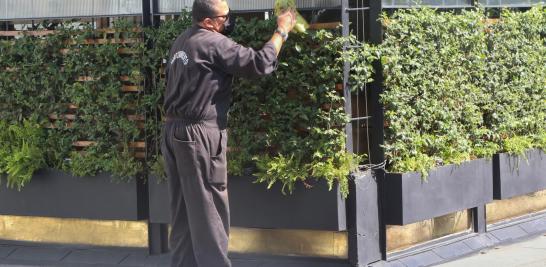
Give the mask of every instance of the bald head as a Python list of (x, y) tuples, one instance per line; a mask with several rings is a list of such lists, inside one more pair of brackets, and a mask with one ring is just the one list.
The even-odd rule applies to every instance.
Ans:
[(206, 18), (214, 17), (215, 16), (220, 15), (224, 5), (227, 7), (227, 2), (224, 0), (194, 0), (192, 11), (192, 16), (194, 23), (202, 22)]

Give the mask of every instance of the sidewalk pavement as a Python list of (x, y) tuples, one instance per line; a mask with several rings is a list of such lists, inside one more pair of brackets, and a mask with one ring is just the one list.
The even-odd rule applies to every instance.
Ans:
[[(42, 244), (0, 240), (0, 267), (23, 267), (36, 266), (61, 267), (168, 267), (169, 255), (165, 254), (157, 256), (149, 256), (146, 249), (110, 247), (100, 247), (69, 245), (47, 244)], [(229, 255), (232, 260), (233, 267), (348, 267), (349, 265), (343, 260), (294, 257), (246, 255), (235, 255)]]
[[(0, 240), (0, 267), (28, 267), (32, 266), (65, 267), (168, 267), (169, 255), (149, 256), (147, 250), (142, 248), (99, 247), (70, 245), (44, 244)], [(531, 239), (514, 239), (517, 243), (506, 243), (495, 246), (447, 263), (436, 266), (444, 267), (546, 267), (546, 232), (536, 232)], [(257, 255), (243, 255), (231, 254), (233, 267), (350, 267), (346, 260), (294, 257), (269, 256)], [(410, 256), (406, 259), (390, 262), (380, 262), (378, 266), (396, 266), (411, 267), (432, 265), (423, 261), (412, 261)], [(456, 253), (457, 246), (449, 245), (443, 249), (455, 249), (451, 251), (443, 251), (447, 253)]]
[(436, 266), (441, 267), (504, 267), (546, 267), (546, 234), (516, 243), (506, 245), (496, 246), (492, 248), (484, 250), (470, 256), (457, 260)]

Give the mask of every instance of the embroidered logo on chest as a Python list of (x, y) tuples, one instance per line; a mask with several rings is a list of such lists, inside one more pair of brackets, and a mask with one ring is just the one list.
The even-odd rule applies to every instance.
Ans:
[(186, 65), (188, 64), (189, 60), (187, 55), (184, 51), (183, 51), (176, 52), (171, 61), (171, 64), (172, 66), (177, 59), (181, 59), (183, 64)]

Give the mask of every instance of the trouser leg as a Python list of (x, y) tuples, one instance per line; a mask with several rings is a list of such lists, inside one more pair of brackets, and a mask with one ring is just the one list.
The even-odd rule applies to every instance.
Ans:
[(168, 186), (170, 199), (171, 233), (169, 237), (169, 242), (171, 254), (171, 266), (186, 266), (191, 267), (197, 265), (193, 251), (193, 247), (192, 243), (184, 197), (175, 160), (174, 154), (172, 150), (172, 146), (166, 144), (170, 143), (163, 139), (162, 149), (162, 153), (166, 163), (166, 172), (168, 179)]
[[(177, 174), (169, 177), (172, 187), (171, 191), (173, 200), (171, 208), (179, 210), (173, 212), (173, 224), (171, 239), (180, 249), (172, 253), (185, 253), (184, 249), (190, 242), (197, 266), (202, 267), (217, 267), (232, 266), (227, 256), (228, 250), (229, 222), (229, 211), (227, 189), (227, 179), (225, 155), (226, 151), (227, 139), (225, 132), (214, 128), (208, 128), (202, 125), (177, 125), (171, 129), (170, 133), (166, 131), (167, 136), (166, 145), (171, 147), (173, 158), (167, 159), (168, 168), (177, 169)], [(184, 228), (179, 225), (187, 223), (191, 240), (185, 240)], [(181, 212), (185, 206), (185, 216), (181, 216)], [(180, 192), (176, 192), (176, 188), (180, 188)]]

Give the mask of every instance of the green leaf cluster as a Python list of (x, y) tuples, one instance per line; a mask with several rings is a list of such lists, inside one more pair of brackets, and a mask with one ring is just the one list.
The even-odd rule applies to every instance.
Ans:
[[(229, 146), (238, 148), (229, 154), (229, 168), (231, 174), (242, 175), (247, 170), (253, 171), (257, 182), (265, 183), (270, 187), (276, 183), (281, 183), (283, 192), (292, 192), (296, 183), (303, 182), (312, 177), (327, 180), (331, 188), (337, 182), (343, 194), (348, 194), (348, 176), (350, 172), (356, 170), (362, 158), (348, 153), (345, 148), (345, 125), (349, 121), (344, 109), (344, 100), (342, 92), (336, 91), (336, 85), (342, 83), (343, 73), (343, 60), (349, 60), (357, 67), (350, 78), (355, 87), (371, 79), (372, 69), (368, 60), (373, 57), (371, 50), (363, 49), (343, 52), (343, 44), (357, 44), (355, 37), (343, 38), (339, 31), (309, 31), (305, 34), (292, 34), (280, 54), (278, 69), (272, 75), (255, 80), (236, 79), (233, 88), (233, 101), (229, 120), (230, 133)], [(249, 21), (239, 21), (233, 39), (241, 43), (256, 48), (261, 48), (269, 39), (275, 28), (275, 21), (262, 21), (254, 19)]]
[(386, 128), (384, 149), (389, 162), (389, 170), (395, 172), (419, 171), (426, 177), (427, 172), (434, 167), (447, 164), (456, 164), (475, 158), (489, 157), (498, 152), (521, 153), (528, 148), (544, 146), (541, 142), (545, 132), (546, 96), (546, 41), (545, 34), (546, 16), (543, 8), (537, 7), (525, 12), (504, 10), (496, 23), (489, 24), (483, 10), (465, 10), (459, 13), (440, 11), (428, 8), (399, 10), (391, 16), (383, 15), (382, 20), (385, 31), (385, 42), (378, 48), (381, 58), (385, 80), (385, 90), (380, 97), (385, 109)]
[(46, 166), (44, 148), (45, 134), (43, 128), (33, 119), (25, 120), (20, 124), (10, 124), (3, 120), (0, 120), (0, 175), (5, 174), (7, 182), (7, 186), (11, 188), (15, 187), (19, 190), (27, 183), (31, 180), (33, 173), (37, 170)]

